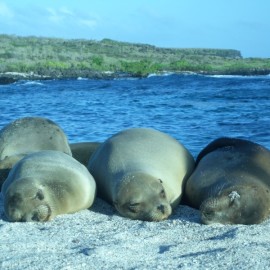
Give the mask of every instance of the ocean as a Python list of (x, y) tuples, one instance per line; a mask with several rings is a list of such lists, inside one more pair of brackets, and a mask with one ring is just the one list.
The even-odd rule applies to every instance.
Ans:
[[(59, 124), (64, 130), (71, 142), (86, 141), (103, 141), (116, 132), (131, 127), (152, 127), (167, 133), (179, 140), (196, 156), (201, 149), (212, 140), (221, 136), (239, 137), (249, 139), (270, 148), (269, 132), (270, 114), (270, 76), (256, 77), (241, 77), (182, 75), (153, 76), (141, 79), (105, 80), (85, 80), (23, 81), (13, 84), (0, 86), (0, 103), (1, 109), (0, 128), (18, 118), (33, 115), (47, 117)], [(46, 264), (46, 269), (80, 270), (89, 269), (166, 269), (270, 269), (270, 242), (269, 238), (270, 218), (261, 224), (249, 225), (228, 225), (214, 224), (210, 226), (201, 224), (199, 211), (184, 205), (177, 207), (168, 219), (160, 222), (149, 222), (124, 218), (118, 215), (112, 206), (97, 198), (92, 208), (70, 214), (60, 215), (50, 222), (8, 222), (4, 217), (3, 197), (0, 193), (0, 268), (14, 270), (23, 269), (32, 270), (43, 269)]]
[(270, 76), (213, 76), (168, 74), (161, 76), (153, 74), (147, 78), (138, 79), (130, 78), (110, 80), (93, 80), (81, 78), (69, 80), (28, 81), (20, 81), (13, 84), (0, 86), (0, 98), (1, 114), (0, 129), (15, 119), (27, 116), (41, 116), (51, 119), (63, 128), (70, 142), (93, 141), (103, 141), (115, 133), (131, 127), (151, 127), (164, 132), (176, 138), (190, 150), (194, 157), (211, 141), (222, 136), (236, 137), (248, 139), (270, 148)]

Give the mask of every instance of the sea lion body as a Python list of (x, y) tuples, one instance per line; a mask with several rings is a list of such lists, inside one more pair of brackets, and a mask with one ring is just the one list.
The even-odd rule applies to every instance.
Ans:
[(196, 161), (196, 166), (194, 171), (187, 181), (185, 191), (185, 196), (190, 206), (200, 209), (202, 222), (205, 224), (217, 223), (228, 224), (252, 224), (259, 223), (266, 219), (270, 213), (270, 151), (262, 146), (247, 140), (228, 138), (221, 138), (212, 142), (201, 151)]
[(0, 132), (0, 161), (8, 157), (22, 154), (26, 154), (42, 150), (55, 150), (63, 152), (69, 155), (72, 155), (68, 142), (67, 138), (64, 132), (57, 124), (50, 120), (45, 118), (39, 117), (27, 117), (18, 119), (4, 127)]
[(87, 168), (70, 156), (59, 151), (46, 150), (38, 152), (35, 152), (26, 156), (17, 163), (11, 170), (8, 177), (5, 181), (2, 187), (2, 193), (4, 197), (4, 208), (7, 218), (11, 221), (45, 221), (53, 219), (57, 215), (68, 213), (72, 213), (84, 209), (89, 208), (92, 204), (95, 197), (96, 187), (94, 179), (88, 171)]
[(86, 166), (87, 166), (90, 158), (98, 147), (102, 144), (98, 142), (81, 142), (79, 143), (70, 143), (70, 147), (72, 154), (73, 158), (74, 158), (81, 163)]
[(55, 150), (63, 152), (69, 155), (72, 155), (68, 142), (68, 140), (63, 130), (54, 122), (48, 119), (40, 117), (24, 117), (16, 120), (7, 125), (2, 129), (0, 131), (0, 188), (6, 178), (9, 171), (18, 161), (28, 154), (34, 152), (42, 150)]
[(101, 197), (110, 203), (114, 204), (116, 208), (123, 216), (135, 219), (154, 221), (165, 219), (171, 214), (172, 208), (179, 204), (185, 179), (192, 172), (194, 164), (194, 159), (185, 147), (168, 135), (153, 129), (143, 128), (132, 128), (118, 133), (107, 140), (98, 148), (89, 161), (88, 169), (96, 180), (98, 193)]

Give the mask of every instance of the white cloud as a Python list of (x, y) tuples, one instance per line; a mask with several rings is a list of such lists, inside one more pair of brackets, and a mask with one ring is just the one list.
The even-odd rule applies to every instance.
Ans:
[(4, 2), (0, 2), (0, 16), (3, 17), (8, 18), (12, 18), (14, 17), (14, 13), (13, 12)]
[(49, 15), (48, 19), (53, 22), (56, 23), (57, 23), (61, 22), (64, 18), (64, 16), (60, 14), (57, 10), (51, 8), (47, 8), (48, 13), (49, 11)]
[(66, 7), (62, 7), (58, 9), (51, 8), (47, 8), (49, 22), (50, 21), (53, 23), (58, 25), (63, 24), (71, 26), (71, 25), (75, 26), (76, 25), (82, 27), (86, 27), (92, 29), (94, 29), (98, 24), (98, 18), (95, 16), (87, 13), (79, 12), (74, 11)]
[(80, 23), (81, 25), (86, 26), (92, 29), (96, 27), (97, 26), (97, 22), (96, 20), (86, 19), (80, 19), (79, 21), (79, 25)]
[(69, 9), (66, 7), (62, 7), (58, 10), (63, 14), (69, 16), (74, 16), (74, 12)]

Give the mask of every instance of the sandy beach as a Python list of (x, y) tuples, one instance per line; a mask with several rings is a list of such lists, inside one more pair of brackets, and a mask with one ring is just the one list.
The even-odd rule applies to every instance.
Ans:
[(91, 209), (60, 216), (49, 222), (43, 223), (11, 223), (5, 220), (3, 209), (3, 200), (1, 196), (0, 205), (1, 216), (0, 223), (0, 240), (1, 244), (0, 253), (0, 269), (86, 269), (252, 269), (270, 269), (270, 241), (267, 234), (270, 229), (270, 220), (258, 225), (213, 225), (209, 226), (200, 224), (199, 211), (186, 206), (180, 205), (173, 213), (168, 220), (160, 222), (147, 222), (127, 219), (119, 216), (112, 206), (97, 198)]

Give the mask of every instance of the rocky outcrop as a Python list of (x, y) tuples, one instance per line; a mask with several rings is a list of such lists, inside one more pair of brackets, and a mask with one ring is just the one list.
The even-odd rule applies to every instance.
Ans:
[(37, 80), (41, 80), (64, 79), (75, 79), (79, 78), (96, 79), (108, 79), (121, 78), (136, 77), (140, 77), (138, 76), (130, 73), (122, 72), (100, 72), (81, 70), (68, 70), (63, 73), (61, 72), (56, 72), (48, 71), (47, 70), (46, 75), (40, 75), (32, 73), (22, 73), (12, 72), (0, 73), (0, 85), (2, 85), (14, 83), (21, 80), (30, 80), (32, 81)]

